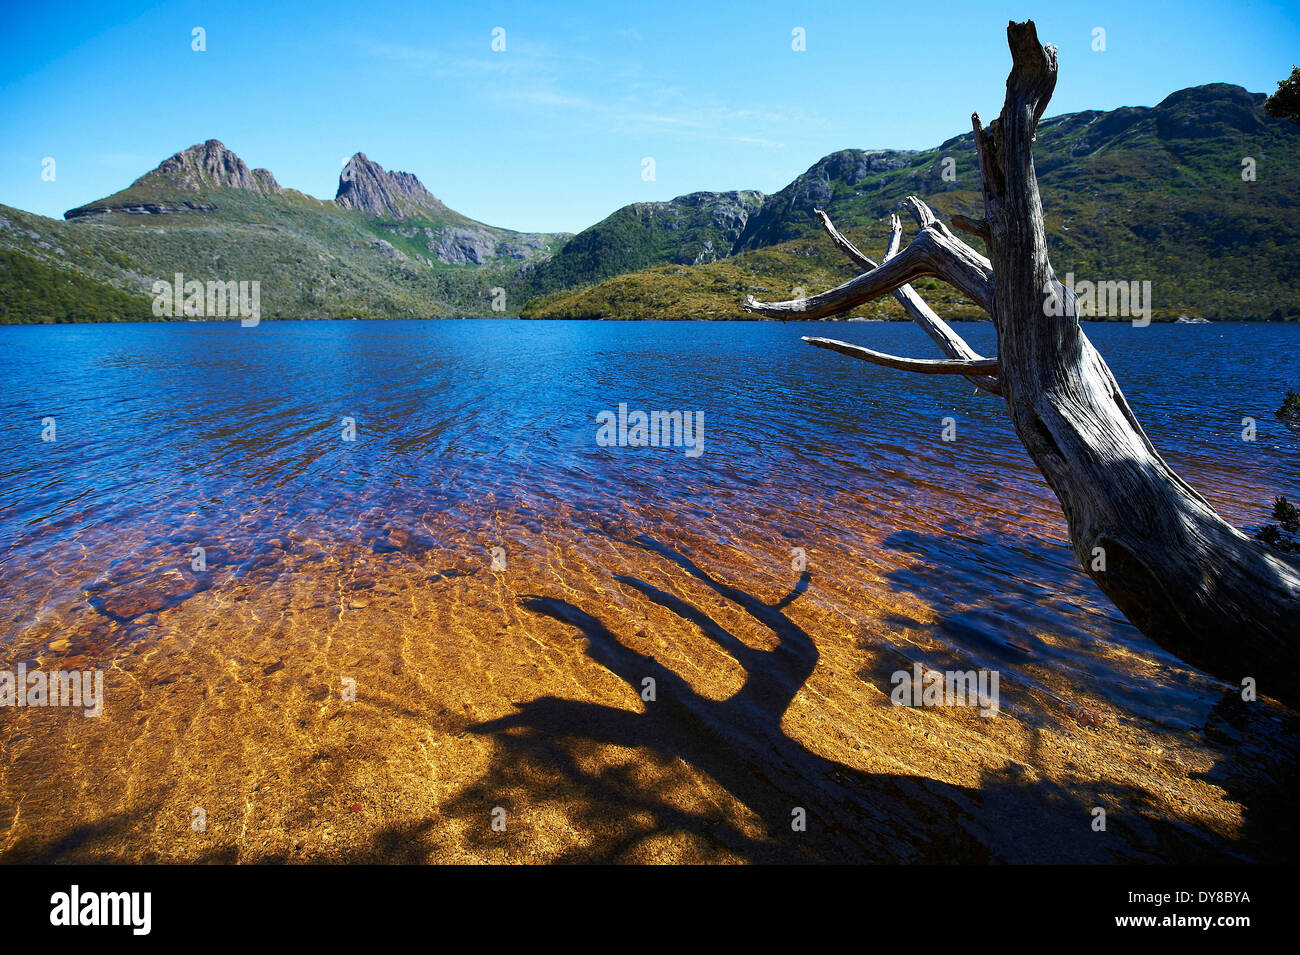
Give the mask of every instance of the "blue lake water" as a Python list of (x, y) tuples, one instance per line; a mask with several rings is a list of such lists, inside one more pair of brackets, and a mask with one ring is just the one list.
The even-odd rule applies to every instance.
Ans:
[[(775, 600), (798, 578), (791, 555), (805, 554), (812, 579), (785, 597), (821, 655), (819, 693), (853, 711), (894, 663), (1001, 668), (1010, 712), (1039, 729), (1062, 719), (1056, 701), (1087, 697), (1157, 734), (1200, 727), (1223, 688), (1162, 653), (1122, 618), (1074, 563), (1057, 504), (1016, 439), (1000, 402), (955, 379), (897, 373), (803, 344), (804, 334), (840, 338), (894, 354), (934, 357), (933, 345), (911, 324), (439, 321), (206, 323), (0, 327), (0, 588), (5, 659), (109, 665), (132, 681), (109, 689), (165, 699), (184, 685), (174, 673), (155, 674), (154, 648), (208, 690), (228, 679), (239, 653), (255, 655), (257, 681), (296, 663), (309, 675), (336, 665), (339, 641), (356, 640), (347, 666), (398, 656), (381, 674), (422, 672), (418, 686), (396, 691), (412, 714), (430, 709), (430, 673), (506, 666), (539, 681), (453, 704), (487, 716), (533, 697), (596, 693), (548, 626), (599, 617), (621, 639), (661, 642), (657, 651), (689, 667), (698, 664), (698, 615), (655, 618), (710, 573)], [(1300, 388), (1300, 325), (1088, 325), (1088, 330), (1158, 450), (1229, 520), (1251, 529), (1266, 521), (1275, 493), (1300, 500), (1300, 440), (1273, 417), (1288, 388)], [(703, 450), (601, 446), (597, 417), (620, 408), (702, 415)], [(728, 660), (699, 669), (700, 692), (726, 696)], [(66, 791), (33, 774), (28, 788), (49, 787), (49, 820), (64, 817)], [(732, 630), (759, 644), (785, 624), (732, 621)], [(996, 352), (991, 325), (959, 326), (974, 348)], [(494, 546), (510, 561), (495, 577), (488, 562)], [(204, 547), (208, 569), (192, 571), (193, 548)], [(431, 671), (419, 653), (452, 654)], [(1245, 418), (1255, 419), (1255, 441), (1242, 440)]]
[[(60, 541), (110, 528), (154, 527), (141, 542), (165, 540), (166, 530), (192, 514), (217, 527), (259, 511), (269, 522), (319, 520), (343, 531), (377, 506), (456, 510), (490, 495), (500, 502), (527, 502), (539, 512), (560, 501), (592, 513), (639, 505), (679, 509), (684, 518), (725, 521), (729, 501), (769, 506), (776, 521), (836, 492), (892, 498), (944, 485), (959, 499), (1013, 514), (1021, 499), (1046, 496), (997, 403), (950, 379), (904, 375), (811, 348), (799, 336), (830, 335), (891, 352), (929, 357), (933, 348), (914, 327), (893, 323), (637, 323), (479, 321), (275, 322), (248, 329), (225, 323), (2, 327), (4, 401), (0, 442), (0, 579), (11, 581)], [(1300, 327), (1274, 325), (1116, 325), (1088, 327), (1155, 444), (1189, 481), (1237, 521), (1264, 520), (1261, 490), (1296, 495), (1300, 487), (1300, 444), (1272, 416), (1287, 388), (1300, 385)], [(624, 403), (631, 409), (702, 412), (705, 453), (692, 458), (679, 449), (610, 449), (596, 445), (596, 415)], [(995, 351), (991, 325), (962, 326), (976, 348)], [(942, 418), (956, 420), (957, 441), (941, 441)], [(1257, 441), (1241, 440), (1245, 417), (1258, 420)], [(356, 420), (357, 441), (342, 441), (343, 417)], [(56, 441), (41, 441), (44, 418), (55, 419)]]

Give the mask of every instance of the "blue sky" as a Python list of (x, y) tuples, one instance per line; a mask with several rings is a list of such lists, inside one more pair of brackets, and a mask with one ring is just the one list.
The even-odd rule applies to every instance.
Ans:
[[(0, 38), (0, 202), (50, 216), (118, 190), (180, 149), (209, 138), (219, 138), (253, 167), (268, 167), (283, 185), (331, 199), (343, 160), (358, 150), (388, 168), (414, 172), (444, 203), (481, 221), (521, 230), (578, 231), (628, 202), (667, 199), (693, 190), (778, 189), (828, 152), (847, 147), (924, 148), (968, 129), (972, 109), (991, 119), (1000, 106), (1008, 61), (1003, 30), (1008, 19), (1035, 18), (1042, 38), (1060, 47), (1061, 78), (1049, 113), (1156, 103), (1176, 89), (1221, 80), (1269, 93), (1300, 59), (1300, 2), (1001, 2), (677, 3), (332, 3), (37, 3), (6, 1)], [(191, 50), (192, 28), (206, 30), (206, 52)], [(505, 29), (506, 51), (491, 50), (494, 27)], [(56, 159), (55, 181), (40, 177), (45, 156)], [(1106, 51), (1092, 50), (1095, 27), (1105, 28)], [(655, 158), (655, 181), (641, 177), (644, 157)], [(803, 28), (807, 50), (792, 50), (793, 29)]]

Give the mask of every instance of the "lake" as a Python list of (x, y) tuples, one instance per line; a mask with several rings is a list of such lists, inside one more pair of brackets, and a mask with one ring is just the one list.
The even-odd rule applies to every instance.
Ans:
[[(1269, 795), (1294, 753), (1242, 755), (1229, 743), (1261, 716), (1237, 713), (1225, 686), (1175, 661), (1130, 626), (1076, 565), (1057, 504), (1015, 437), (1001, 403), (955, 378), (897, 373), (803, 344), (803, 334), (840, 338), (894, 354), (937, 357), (921, 331), (905, 323), (655, 323), (430, 321), (0, 326), (4, 400), (0, 433), (0, 668), (104, 670), (105, 715), (0, 707), (6, 769), (0, 793), (0, 858), (71, 861), (594, 860), (1142, 861), (1151, 859), (1272, 858), (1289, 848), (1256, 832), (1242, 807)], [(1288, 388), (1300, 387), (1300, 326), (1246, 324), (1170, 325), (1087, 325), (1156, 448), (1226, 519), (1251, 530), (1267, 520), (1275, 493), (1300, 499), (1300, 441), (1273, 417)], [(1001, 673), (1000, 713), (890, 706), (891, 674), (917, 666)], [(688, 439), (648, 448), (598, 439), (600, 415), (638, 412), (684, 413)], [(1104, 841), (1088, 828), (1093, 805), (1115, 806), (1114, 837)], [(991, 325), (958, 326), (985, 355), (996, 351)], [(812, 822), (802, 831), (786, 824), (797, 808)], [(503, 831), (489, 825), (499, 807), (511, 821)]]

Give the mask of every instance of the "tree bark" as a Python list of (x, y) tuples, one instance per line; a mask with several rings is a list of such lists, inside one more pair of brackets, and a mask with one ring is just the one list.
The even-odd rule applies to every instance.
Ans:
[[(802, 317), (819, 317), (879, 296), (923, 274), (936, 275), (961, 289), (990, 314), (999, 337), (996, 379), (1016, 433), (1062, 505), (1076, 558), (1109, 598), (1144, 634), (1182, 660), (1235, 685), (1254, 677), (1260, 693), (1300, 706), (1300, 570), (1228, 524), (1165, 463), (1140, 426), (1109, 369), (1078, 324), (1076, 297), (1058, 282), (1049, 258), (1031, 146), (1057, 80), (1056, 48), (1040, 45), (1033, 21), (1009, 24), (1007, 34), (1013, 62), (1001, 116), (986, 128), (975, 114), (972, 119), (983, 184), (985, 219), (958, 224), (988, 241), (989, 257), (986, 261), (936, 222), (921, 202), (914, 209), (922, 231), (907, 249), (836, 290), (808, 299)], [(784, 314), (793, 303), (758, 304), (750, 298), (746, 306), (763, 314)]]

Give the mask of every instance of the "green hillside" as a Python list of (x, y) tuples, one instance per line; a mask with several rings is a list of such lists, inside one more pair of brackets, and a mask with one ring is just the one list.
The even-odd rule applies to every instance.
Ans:
[[(524, 262), (549, 256), (569, 235), (517, 233), (480, 224), (440, 204), (410, 174), (388, 173), (359, 154), (344, 172), (358, 177), (340, 182), (340, 194), (361, 181), (420, 193), (397, 214), (364, 208), (370, 196), (363, 192), (351, 208), (280, 187), (266, 170), (251, 170), (219, 142), (212, 140), (175, 155), (122, 191), (69, 211), (61, 222), (0, 205), (0, 250), (15, 254), (0, 260), (0, 313), (5, 321), (23, 321), (23, 304), (60, 273), (88, 288), (105, 287), (151, 304), (152, 282), (184, 272), (186, 279), (260, 281), (262, 318), (413, 317), (492, 314), (492, 290), (515, 276)], [(62, 291), (50, 283), (46, 290), (56, 300)]]
[[(232, 190), (219, 190), (208, 196), (222, 202), (223, 218), (181, 213), (143, 223), (116, 223), (117, 215), (61, 222), (0, 206), (0, 250), (19, 253), (48, 267), (135, 295), (149, 303), (152, 283), (181, 271), (188, 279), (261, 281), (262, 318), (397, 317), (490, 314), (491, 288), (501, 280), (490, 270), (442, 265), (432, 266), (417, 261), (385, 237), (379, 227), (346, 210), (333, 209), (306, 197), (286, 197), (272, 203)], [(7, 264), (0, 272), (0, 302), (6, 302), (17, 279)]]
[(697, 192), (665, 202), (639, 203), (623, 207), (604, 220), (569, 240), (553, 257), (527, 268), (517, 286), (527, 298), (662, 264), (691, 265), (715, 262), (730, 256), (749, 219), (763, 207), (764, 195), (758, 191), (721, 193)]
[(80, 322), (144, 321), (152, 318), (150, 304), (146, 300), (72, 271), (49, 265), (17, 252), (0, 250), (0, 324), (38, 324)]
[[(183, 272), (187, 279), (260, 281), (263, 318), (402, 317), (521, 315), (533, 318), (751, 318), (738, 307), (745, 294), (775, 299), (819, 291), (850, 278), (854, 272), (823, 236), (812, 211), (822, 207), (867, 253), (880, 256), (888, 217), (908, 194), (920, 195), (941, 214), (982, 212), (972, 135), (966, 133), (925, 151), (845, 150), (826, 156), (773, 196), (751, 191), (689, 194), (670, 201), (628, 205), (577, 235), (519, 232), (485, 225), (446, 207), (409, 173), (387, 171), (358, 152), (344, 168), (335, 200), (320, 200), (280, 186), (268, 170), (250, 168), (215, 139), (178, 153), (122, 191), (52, 219), (0, 206), (0, 322), (108, 320), (138, 314), (131, 302), (150, 303), (152, 282)], [(1153, 318), (1300, 320), (1300, 126), (1266, 114), (1263, 95), (1220, 83), (1175, 92), (1158, 106), (1074, 113), (1042, 121), (1035, 151), (1054, 266), (1077, 280), (1151, 282)], [(953, 319), (982, 317), (951, 290), (934, 284), (927, 293), (934, 306)], [(889, 300), (854, 311), (867, 317), (902, 317)], [(1242, 179), (1248, 157), (1255, 178)]]
[[(1263, 96), (1221, 83), (1174, 93), (1157, 107), (1070, 114), (1042, 122), (1035, 151), (1053, 260), (1059, 274), (1073, 272), (1077, 281), (1151, 281), (1154, 318), (1171, 319), (1184, 315), (1214, 319), (1300, 320), (1300, 126), (1266, 115)], [(940, 213), (982, 214), (977, 165), (970, 133), (923, 152), (845, 150), (825, 157), (781, 191), (767, 198), (736, 241), (733, 258), (688, 269), (656, 269), (538, 298), (524, 308), (527, 317), (743, 317), (732, 297), (738, 293), (787, 298), (797, 285), (812, 293), (852, 277), (853, 269), (833, 262), (813, 210), (820, 207), (869, 254), (880, 257), (887, 234), (887, 218), (910, 193), (923, 197)], [(890, 302), (854, 311), (864, 315), (902, 315)], [(1255, 159), (1256, 180), (1243, 182), (1243, 158)], [(955, 318), (978, 316), (973, 306), (944, 311)], [(599, 243), (599, 237), (582, 233), (573, 242)], [(945, 167), (954, 171), (955, 182), (944, 178)], [(934, 306), (950, 297), (945, 289)]]

